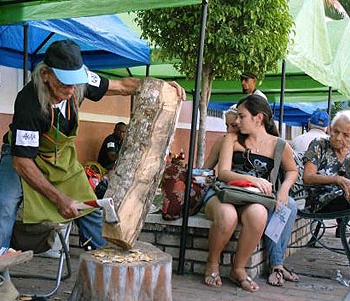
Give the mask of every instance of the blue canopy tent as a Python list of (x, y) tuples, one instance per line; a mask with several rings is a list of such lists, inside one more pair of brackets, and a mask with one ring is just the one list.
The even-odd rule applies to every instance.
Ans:
[(30, 21), (20, 24), (13, 24), (0, 26), (0, 64), (8, 67), (21, 68), (25, 70), (32, 70), (37, 62), (41, 61), (44, 53), (47, 48), (53, 41), (69, 38), (78, 43), (82, 50), (84, 62), (90, 69), (120, 68), (146, 65), (150, 64), (150, 55), (151, 51), (146, 42), (142, 40), (122, 22), (120, 18), (115, 15), (104, 15), (106, 16), (87, 17), (63, 19), (35, 21)]

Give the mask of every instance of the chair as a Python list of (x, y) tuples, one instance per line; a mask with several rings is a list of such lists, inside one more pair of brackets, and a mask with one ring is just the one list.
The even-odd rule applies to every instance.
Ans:
[[(50, 250), (56, 235), (59, 239), (60, 245), (59, 255), (56, 274), (49, 275), (37, 274), (10, 273), (11, 277), (30, 278), (52, 280), (56, 281), (54, 287), (47, 292), (39, 294), (29, 294), (35, 298), (47, 298), (53, 295), (58, 289), (62, 280), (70, 278), (72, 273), (71, 270), (71, 266), (69, 250), (69, 237), (73, 221), (66, 224), (43, 223), (39, 224), (24, 224), (20, 221), (16, 221), (11, 242), (11, 247), (17, 250), (27, 251), (28, 250), (33, 250), (34, 254), (38, 254)], [(65, 273), (63, 275), (64, 269), (64, 261), (66, 265)], [(26, 238), (24, 237), (29, 235), (30, 239)]]
[[(342, 211), (326, 213), (317, 213), (311, 212), (307, 208), (303, 209), (299, 209), (298, 214), (301, 218), (310, 220), (309, 229), (312, 236), (310, 240), (304, 245), (300, 246), (289, 246), (293, 248), (304, 247), (316, 247), (316, 242), (322, 247), (333, 252), (347, 256), (348, 261), (350, 266), (350, 251), (349, 242), (346, 236), (346, 229), (349, 224), (350, 218), (350, 209)], [(340, 229), (340, 237), (342, 245), (342, 248), (337, 248), (327, 245), (323, 243), (322, 238), (325, 233), (327, 229), (336, 227), (334, 226), (327, 226), (325, 223), (326, 220), (332, 220), (337, 219), (341, 220), (339, 225)]]
[[(294, 248), (303, 247), (316, 247), (316, 243), (317, 243), (324, 248), (339, 254), (346, 255), (350, 266), (350, 249), (349, 245), (350, 241), (348, 243), (346, 236), (346, 229), (349, 224), (350, 216), (350, 209), (336, 212), (331, 212), (327, 213), (321, 212), (315, 212), (311, 211), (309, 207), (304, 207), (306, 208), (298, 209), (298, 216), (304, 219), (310, 220), (309, 229), (311, 236), (310, 240), (304, 245), (300, 246), (289, 246)], [(337, 226), (327, 226), (325, 221), (334, 219), (340, 221), (339, 227), (340, 231), (340, 237), (342, 245), (342, 248), (337, 248), (329, 246), (323, 243), (322, 239), (327, 229), (334, 228)], [(295, 200), (306, 199), (308, 195), (305, 187), (313, 187), (309, 185), (299, 185), (297, 191), (295, 191), (293, 197)]]

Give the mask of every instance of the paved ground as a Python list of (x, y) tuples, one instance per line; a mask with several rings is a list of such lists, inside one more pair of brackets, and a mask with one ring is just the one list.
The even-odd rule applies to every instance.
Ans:
[[(321, 248), (303, 248), (297, 253), (289, 257), (286, 261), (286, 265), (291, 268), (300, 275), (300, 283), (295, 283), (287, 282), (284, 287), (280, 288), (268, 286), (265, 282), (265, 277), (261, 277), (257, 280), (261, 286), (260, 292), (254, 293), (250, 293), (243, 291), (235, 286), (227, 279), (223, 279), (223, 287), (220, 289), (211, 288), (202, 284), (202, 276), (198, 275), (179, 275), (173, 273), (172, 280), (173, 300), (177, 301), (196, 300), (200, 301), (219, 300), (258, 300), (262, 301), (267, 300), (283, 301), (296, 300), (313, 300), (324, 301), (329, 300), (336, 301), (340, 300), (350, 301), (349, 288), (335, 280), (337, 270), (340, 270), (343, 276), (346, 280), (350, 280), (350, 270), (348, 262), (345, 256), (334, 253)], [(73, 288), (79, 263), (79, 255), (82, 251), (78, 248), (71, 248), (71, 257), (73, 274), (71, 278), (63, 282), (58, 291), (50, 300), (67, 300)], [(27, 271), (43, 273), (46, 271), (52, 271), (56, 260), (45, 258), (35, 258), (28, 263), (16, 266), (12, 271), (29, 272)], [(21, 293), (32, 292), (38, 293), (53, 286), (53, 281), (21, 279), (17, 278), (12, 280)], [(339, 239), (335, 239), (333, 234), (327, 238), (327, 244), (333, 246), (339, 244)]]

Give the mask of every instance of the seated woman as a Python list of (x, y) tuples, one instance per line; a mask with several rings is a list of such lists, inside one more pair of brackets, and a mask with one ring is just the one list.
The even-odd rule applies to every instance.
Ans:
[[(223, 136), (218, 138), (214, 143), (211, 150), (209, 155), (205, 161), (204, 165), (201, 167), (204, 169), (208, 168), (211, 169), (215, 168), (219, 160), (219, 155), (220, 151), (224, 138), (226, 135)], [(238, 129), (236, 124), (236, 120), (238, 113), (235, 107), (230, 107), (224, 114), (226, 129), (227, 133), (238, 133)]]
[[(304, 176), (303, 178), (304, 184), (313, 186), (307, 187), (308, 191), (307, 205), (314, 211), (321, 212), (333, 212), (350, 209), (350, 140), (350, 110), (344, 110), (338, 112), (332, 120), (330, 130), (330, 137), (324, 138), (318, 138), (312, 141), (304, 157)], [(339, 236), (339, 226), (336, 231), (336, 236)]]
[[(273, 186), (268, 179), (274, 164), (273, 158), (278, 138), (278, 133), (272, 117), (272, 112), (266, 100), (256, 95), (249, 95), (237, 104), (238, 115), (236, 123), (239, 129), (240, 134), (228, 133), (225, 137), (220, 151), (218, 176), (221, 181), (228, 182), (234, 180), (246, 180), (252, 182), (259, 190), (268, 195), (272, 194)], [(221, 203), (211, 189), (204, 198), (206, 202), (205, 211), (207, 218), (213, 221), (209, 233), (209, 251), (205, 279), (205, 284), (219, 288), (222, 284), (219, 274), (219, 260), (220, 254), (229, 241), (239, 222), (242, 226), (234, 261), (231, 266), (230, 279), (245, 290), (252, 292), (259, 290), (259, 285), (250, 278), (245, 269), (247, 263), (263, 234), (268, 216), (266, 208), (260, 204), (254, 204), (239, 206), (227, 203)], [(282, 204), (287, 205), (289, 199), (288, 194), (290, 189), (297, 177), (297, 171), (290, 146), (286, 145), (282, 154), (282, 165), (285, 171), (284, 180), (281, 184), (277, 193), (278, 207)]]

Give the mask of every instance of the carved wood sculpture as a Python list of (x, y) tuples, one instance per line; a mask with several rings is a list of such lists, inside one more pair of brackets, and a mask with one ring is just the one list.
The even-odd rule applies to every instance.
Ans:
[(103, 235), (107, 240), (127, 249), (132, 248), (138, 238), (144, 224), (145, 219), (151, 205), (164, 170), (166, 161), (166, 154), (173, 137), (176, 122), (180, 108), (180, 101), (175, 89), (164, 81), (151, 78), (147, 78), (141, 81), (134, 100), (134, 109), (120, 153), (115, 172), (111, 177), (105, 197), (112, 197), (115, 203), (115, 207), (119, 220), (119, 224), (112, 224), (104, 223), (103, 230)]

